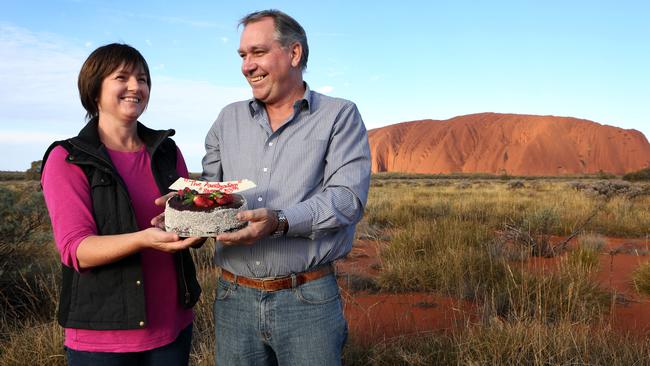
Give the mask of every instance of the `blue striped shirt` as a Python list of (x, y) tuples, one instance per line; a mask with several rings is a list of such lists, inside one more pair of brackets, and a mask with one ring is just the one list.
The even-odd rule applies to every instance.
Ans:
[(238, 245), (224, 246), (217, 242), (214, 260), (216, 264), (237, 275), (258, 278), (282, 276), (307, 270), (345, 256), (351, 249), (356, 223), (361, 219), (368, 195), (371, 165), (367, 132), (355, 104), (347, 100), (329, 97), (313, 91), (307, 85), (304, 96), (294, 104), (294, 114), (273, 133), (263, 104), (255, 99), (233, 103), (223, 109), (206, 136), (202, 178), (209, 181), (252, 180), (258, 187), (242, 192), (247, 200), (249, 209), (266, 208), (284, 211), (290, 228), (285, 238), (263, 238), (252, 245)]

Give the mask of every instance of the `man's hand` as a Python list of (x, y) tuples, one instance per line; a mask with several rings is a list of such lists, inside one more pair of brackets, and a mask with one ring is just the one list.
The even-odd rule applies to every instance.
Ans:
[(278, 225), (277, 213), (275, 211), (264, 208), (259, 209), (243, 211), (237, 214), (237, 218), (241, 221), (248, 221), (248, 225), (244, 228), (235, 232), (219, 234), (216, 239), (225, 245), (244, 244), (251, 244), (265, 237), (274, 232)]

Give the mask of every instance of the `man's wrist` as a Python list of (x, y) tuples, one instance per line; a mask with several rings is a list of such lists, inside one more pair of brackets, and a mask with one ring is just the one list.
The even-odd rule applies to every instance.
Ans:
[(275, 229), (271, 234), (270, 237), (275, 238), (281, 237), (285, 235), (287, 235), (286, 234), (288, 230), (288, 222), (286, 217), (282, 211), (280, 210), (275, 210), (276, 217), (277, 221), (277, 225)]

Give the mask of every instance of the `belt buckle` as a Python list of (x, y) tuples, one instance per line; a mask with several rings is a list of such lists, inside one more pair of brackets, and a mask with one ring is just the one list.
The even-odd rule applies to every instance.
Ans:
[(267, 286), (267, 284), (272, 283), (270, 282), (275, 281), (275, 279), (262, 279), (261, 282), (262, 286), (261, 286), (264, 291), (271, 292), (276, 291), (273, 289), (269, 289)]

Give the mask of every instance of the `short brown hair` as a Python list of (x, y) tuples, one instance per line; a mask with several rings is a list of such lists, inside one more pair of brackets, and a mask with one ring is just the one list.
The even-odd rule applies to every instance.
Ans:
[(103, 80), (122, 65), (129, 70), (142, 66), (147, 77), (146, 81), (150, 90), (151, 87), (151, 80), (148, 65), (146, 61), (139, 51), (129, 45), (125, 44), (112, 43), (98, 48), (91, 53), (84, 63), (80, 71), (78, 78), (78, 86), (81, 103), (86, 111), (86, 118), (89, 120), (98, 116), (98, 106), (97, 101), (100, 95)]

